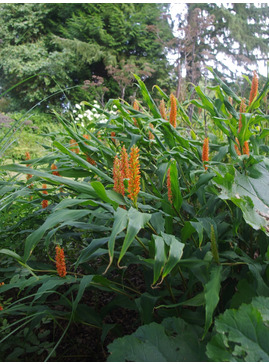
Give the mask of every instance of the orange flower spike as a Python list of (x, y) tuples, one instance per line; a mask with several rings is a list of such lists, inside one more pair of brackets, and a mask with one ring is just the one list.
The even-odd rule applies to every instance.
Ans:
[(166, 112), (165, 103), (163, 99), (162, 99), (160, 103), (159, 109), (162, 117), (163, 119), (167, 120)]
[(170, 96), (171, 105), (169, 121), (171, 125), (175, 128), (176, 128), (177, 123), (176, 125), (177, 109), (177, 103), (176, 98), (172, 93)]
[(116, 154), (113, 165), (113, 173), (114, 185), (113, 189), (117, 192), (124, 196), (125, 192), (123, 180), (123, 175), (121, 169), (121, 162)]
[[(202, 152), (202, 161), (205, 162), (209, 161), (209, 140), (210, 139), (206, 138), (204, 140)], [(206, 166), (204, 162), (204, 167), (206, 171), (208, 169), (207, 164)]]
[(66, 267), (65, 260), (64, 249), (59, 246), (56, 246), (56, 256), (55, 254), (56, 266), (57, 272), (60, 277), (65, 277), (66, 275)]
[(84, 133), (83, 137), (88, 140), (89, 140), (89, 135), (85, 134)]
[(125, 146), (123, 146), (121, 152), (121, 161), (120, 159), (121, 164), (120, 168), (121, 170), (123, 180), (125, 178), (129, 178), (129, 161), (127, 152)]
[[(149, 132), (149, 139), (152, 140), (155, 138), (154, 135), (151, 131), (150, 129)], [(150, 123), (149, 125), (153, 130), (154, 128), (154, 127), (152, 123)]]
[(249, 148), (248, 141), (245, 141), (243, 147), (243, 154), (245, 154), (249, 156), (250, 152), (249, 154)]
[(113, 130), (111, 133), (111, 140), (112, 140), (115, 145), (116, 143), (116, 139), (114, 138), (116, 135), (116, 134)]
[(258, 93), (258, 77), (256, 71), (253, 72), (254, 75), (252, 81), (251, 89), (249, 97), (249, 105), (251, 104), (256, 97)]
[(3, 309), (2, 305), (0, 303), (0, 311), (4, 310)]
[(133, 146), (131, 149), (130, 157), (129, 162), (130, 167), (129, 174), (129, 179), (128, 190), (129, 194), (128, 197), (133, 201), (135, 206), (136, 206), (137, 202), (137, 197), (140, 190), (140, 174), (139, 153), (139, 149), (137, 146)]
[(53, 163), (51, 166), (52, 174), (58, 176), (60, 176), (59, 172), (57, 170), (57, 166)]
[(171, 204), (173, 204), (173, 198), (171, 186), (170, 167), (167, 172), (167, 185), (168, 195), (168, 199)]

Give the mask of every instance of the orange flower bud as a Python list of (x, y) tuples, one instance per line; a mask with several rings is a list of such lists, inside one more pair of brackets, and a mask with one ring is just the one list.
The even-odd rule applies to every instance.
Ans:
[(89, 139), (89, 135), (85, 134), (82, 136), (87, 139)]
[(113, 173), (114, 185), (113, 189), (117, 192), (124, 196), (125, 192), (123, 180), (123, 176), (121, 168), (121, 162), (116, 154), (113, 165)]
[(169, 120), (170, 124), (176, 128), (177, 123), (176, 125), (177, 109), (177, 104), (176, 97), (172, 94), (170, 95), (171, 107), (170, 112), (170, 116)]
[(116, 135), (116, 134), (113, 130), (111, 133), (111, 139), (115, 145), (116, 142), (116, 139), (114, 138)]
[[(202, 161), (205, 162), (209, 161), (209, 140), (210, 139), (206, 138), (204, 140), (202, 152)], [(206, 171), (208, 169), (207, 164), (206, 166), (204, 162), (204, 167)]]
[(166, 112), (165, 103), (163, 99), (162, 99), (160, 103), (160, 107), (159, 108), (161, 115), (163, 119), (167, 120)]
[(64, 249), (59, 246), (56, 246), (56, 256), (55, 254), (56, 266), (57, 272), (60, 277), (62, 277), (66, 276), (66, 266), (65, 262)]
[(171, 204), (173, 204), (173, 198), (171, 186), (170, 167), (167, 172), (167, 185), (168, 195), (168, 199)]
[(42, 208), (44, 209), (48, 207), (48, 200), (42, 200)]
[(254, 75), (252, 81), (251, 89), (249, 97), (249, 105), (251, 104), (256, 97), (258, 93), (258, 77), (256, 71), (253, 72)]
[[(149, 139), (152, 140), (154, 139), (154, 137), (153, 133), (149, 130)], [(150, 123), (149, 125), (153, 130), (154, 128), (154, 127), (152, 123)]]
[(60, 176), (59, 172), (57, 170), (57, 166), (54, 164), (51, 165), (52, 174), (58, 176)]
[(133, 146), (131, 149), (130, 157), (129, 162), (130, 169), (129, 170), (129, 177), (128, 190), (129, 194), (128, 196), (134, 203), (135, 206), (137, 202), (137, 197), (140, 190), (140, 174), (139, 153), (139, 149), (137, 146)]
[(249, 156), (250, 152), (249, 154), (249, 148), (248, 141), (245, 141), (243, 147), (243, 153)]
[(121, 152), (121, 161), (120, 159), (121, 164), (120, 168), (121, 170), (123, 180), (125, 178), (129, 178), (129, 161), (127, 152), (125, 146), (123, 146)]

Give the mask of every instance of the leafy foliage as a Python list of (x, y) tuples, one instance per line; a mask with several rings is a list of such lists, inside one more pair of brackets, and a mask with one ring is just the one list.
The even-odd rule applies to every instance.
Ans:
[[(0, 166), (1, 226), (1, 269), (4, 284), (0, 286), (2, 331), (3, 355), (21, 359), (28, 359), (28, 354), (12, 344), (11, 337), (19, 337), (26, 329), (38, 326), (33, 335), (38, 336), (46, 320), (51, 320), (58, 331), (56, 338), (42, 346), (42, 359), (49, 360), (59, 349), (69, 330), (77, 324), (95, 331), (94, 335), (104, 347), (108, 347), (111, 353), (110, 360), (159, 361), (192, 361), (245, 359), (266, 360), (268, 353), (262, 341), (253, 340), (256, 333), (267, 339), (267, 327), (263, 323), (268, 317), (262, 296), (269, 294), (268, 267), (268, 201), (266, 195), (268, 180), (267, 117), (258, 101), (268, 93), (268, 86), (264, 87), (244, 113), (240, 109), (241, 98), (223, 81), (216, 87), (209, 87), (209, 93), (197, 86), (196, 90), (198, 97), (187, 104), (177, 104), (176, 126), (161, 116), (157, 99), (151, 95), (142, 79), (134, 75), (141, 96), (136, 107), (120, 99), (110, 99), (103, 109), (98, 103), (81, 102), (72, 114), (53, 113), (62, 127), (61, 133), (49, 133), (45, 155)], [(113, 171), (115, 156), (121, 161), (124, 145), (129, 163), (135, 146), (139, 160), (126, 167), (127, 173), (118, 175), (124, 191), (116, 192)], [(64, 277), (58, 277), (55, 262), (55, 249), (59, 245), (65, 257)], [(202, 108), (206, 117), (206, 131), (209, 142), (209, 156), (206, 170), (202, 156), (202, 151), (205, 135), (203, 114), (198, 112)], [(132, 179), (137, 195), (133, 200), (128, 187), (132, 175), (130, 167), (137, 177)], [(155, 90), (164, 100), (169, 111), (171, 101), (168, 96), (157, 86)], [(193, 124), (188, 120), (187, 109), (190, 104), (194, 105)], [(112, 316), (113, 309), (118, 311), (124, 322)], [(243, 147), (245, 142), (249, 143), (249, 154), (244, 154)], [(238, 346), (238, 334), (243, 335), (242, 347)], [(132, 326), (130, 332), (123, 331), (130, 322)], [(217, 81), (219, 76), (210, 69)], [(235, 143), (241, 151), (237, 155)], [(42, 208), (45, 198), (47, 207)], [(243, 123), (239, 131), (239, 120)]]

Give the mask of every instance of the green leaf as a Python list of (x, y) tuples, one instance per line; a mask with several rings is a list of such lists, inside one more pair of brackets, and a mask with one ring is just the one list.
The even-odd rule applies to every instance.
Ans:
[(241, 101), (241, 99), (225, 84), (222, 80), (214, 71), (212, 67), (207, 67), (208, 69), (213, 75), (218, 84), (219, 84), (227, 95), (231, 97), (238, 103), (242, 102)]
[(24, 254), (23, 261), (26, 262), (29, 258), (37, 244), (42, 238), (47, 230), (52, 228), (61, 222), (64, 222), (68, 220), (75, 221), (91, 213), (91, 210), (74, 210), (60, 209), (62, 210), (57, 210), (48, 217), (47, 219), (40, 227), (27, 237), (25, 244)]
[(269, 236), (269, 218), (268, 214), (269, 208), (268, 182), (269, 178), (269, 167), (264, 161), (248, 167), (247, 173), (241, 173), (234, 168), (232, 171), (228, 171), (219, 173), (212, 181), (220, 190), (220, 193), (218, 190), (218, 197), (224, 200), (230, 200), (242, 210), (243, 216), (246, 222), (256, 230), (261, 229)]
[(118, 265), (125, 254), (127, 250), (135, 238), (135, 237), (151, 218), (151, 214), (143, 213), (142, 213), (131, 207), (129, 211), (128, 212), (128, 223), (127, 232), (123, 243), (118, 261)]
[(182, 197), (180, 188), (179, 183), (177, 167), (176, 161), (172, 161), (172, 162), (170, 165), (170, 171), (171, 185), (173, 200), (173, 204), (176, 210), (179, 212), (183, 201), (183, 197)]
[(93, 275), (86, 275), (84, 276), (83, 276), (81, 280), (80, 280), (78, 292), (75, 301), (73, 303), (72, 310), (75, 311), (76, 311), (78, 304), (81, 299), (84, 292), (87, 287), (91, 282), (93, 277)]
[(122, 362), (126, 361), (137, 362), (179, 362), (190, 361), (194, 362), (201, 361), (206, 361), (205, 350), (205, 344), (200, 342), (199, 337), (202, 331), (200, 327), (188, 324), (179, 318), (171, 317), (163, 320), (162, 324), (153, 323), (139, 327), (137, 331), (131, 335), (125, 336), (115, 340), (112, 344), (108, 345), (108, 349), (111, 354), (108, 358), (108, 362)]
[(222, 266), (218, 266), (212, 268), (209, 282), (205, 284), (204, 295), (205, 293), (205, 302), (206, 304), (205, 309), (206, 312), (205, 325), (203, 338), (206, 334), (212, 323), (214, 311), (219, 301), (219, 295), (221, 279)]
[(217, 333), (208, 344), (206, 353), (210, 360), (221, 361), (225, 360), (234, 361), (261, 362), (269, 362), (269, 348), (268, 344), (269, 340), (268, 315), (269, 298), (258, 297), (250, 304), (242, 304), (238, 310), (230, 309), (226, 311), (216, 319), (215, 328)]
[(183, 252), (183, 249), (185, 245), (181, 243), (178, 239), (176, 239), (174, 235), (172, 235), (166, 234), (162, 232), (161, 234), (165, 242), (169, 247), (169, 255), (162, 273), (162, 279), (164, 279), (171, 271), (177, 264), (180, 260), (182, 256)]
[(77, 155), (77, 154), (73, 152), (64, 146), (59, 142), (54, 140), (53, 145), (56, 147), (63, 153), (67, 155), (74, 161), (79, 165), (92, 171), (99, 176), (105, 180), (109, 182), (113, 182), (113, 179), (108, 176), (90, 163), (85, 160)]
[(92, 255), (102, 246), (106, 243), (107, 243), (108, 239), (106, 236), (105, 238), (93, 239), (89, 245), (81, 251), (80, 255), (75, 265), (75, 269), (77, 269), (78, 265), (79, 265), (86, 262), (90, 260)]
[(146, 292), (139, 297), (140, 298), (135, 299), (135, 302), (139, 311), (141, 318), (141, 320), (143, 324), (147, 324), (153, 321), (153, 316), (154, 308), (156, 301), (160, 298), (157, 296), (153, 296)]
[(153, 235), (153, 237), (155, 245), (154, 267), (154, 274), (153, 281), (153, 285), (156, 283), (160, 276), (167, 259), (165, 249), (165, 245), (164, 240), (163, 238), (159, 236)]
[(8, 249), (1, 249), (0, 252), (0, 254), (4, 254), (9, 256), (13, 258), (18, 261), (22, 261), (22, 257), (20, 256), (16, 253), (15, 252)]
[(138, 77), (135, 73), (134, 76), (138, 82), (140, 89), (141, 92), (144, 100), (147, 105), (155, 118), (161, 118), (160, 112), (158, 108), (152, 98), (146, 86), (139, 76)]
[(57, 176), (28, 167), (20, 166), (22, 165), (13, 164), (11, 165), (6, 165), (0, 166), (0, 170), (5, 170), (22, 173), (27, 174), (31, 174), (42, 178), (53, 184), (57, 184), (59, 185), (63, 184), (69, 187), (78, 192), (87, 194), (88, 195), (92, 197), (96, 197), (96, 194), (93, 188), (88, 183), (82, 182), (73, 181), (73, 180)]
[(109, 203), (115, 208), (117, 208), (118, 204), (112, 200), (108, 197), (107, 192), (104, 187), (102, 183), (98, 181), (94, 181), (90, 183), (92, 184), (91, 185), (99, 197), (105, 202)]
[(105, 271), (106, 273), (108, 269), (112, 263), (114, 255), (114, 251), (116, 236), (126, 228), (128, 221), (128, 213), (126, 210), (119, 207), (114, 213), (114, 221), (111, 234), (110, 235), (108, 243), (109, 260), (109, 264)]

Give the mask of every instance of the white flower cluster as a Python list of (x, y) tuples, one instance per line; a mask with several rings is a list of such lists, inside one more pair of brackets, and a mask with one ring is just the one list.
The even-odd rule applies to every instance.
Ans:
[[(95, 99), (93, 102), (93, 107), (90, 111), (90, 109), (84, 110), (84, 109), (80, 104), (76, 104), (73, 113), (76, 114), (74, 121), (83, 127), (89, 122), (93, 122), (93, 121), (101, 123), (106, 123), (107, 121), (104, 114), (100, 113), (95, 109), (98, 108), (102, 108), (99, 104)], [(114, 110), (118, 108), (114, 104), (113, 108)], [(115, 112), (111, 112), (111, 114), (116, 115), (116, 113)]]

